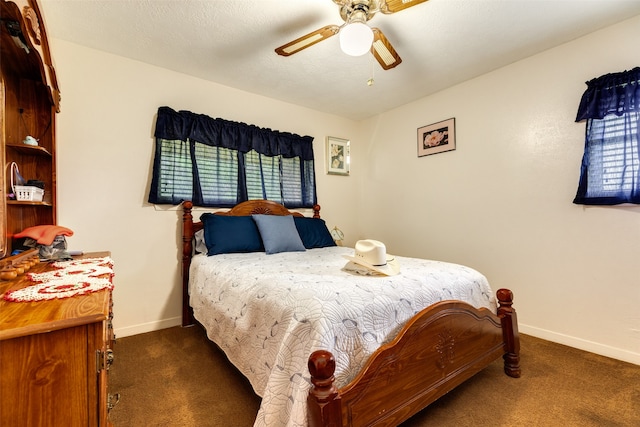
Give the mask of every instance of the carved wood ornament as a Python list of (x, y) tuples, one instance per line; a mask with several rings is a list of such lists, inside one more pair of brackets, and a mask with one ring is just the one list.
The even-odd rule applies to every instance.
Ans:
[(37, 45), (41, 45), (42, 41), (41, 40), (41, 33), (39, 21), (36, 13), (34, 9), (29, 6), (25, 6), (23, 10), (24, 18), (29, 24), (27, 27), (31, 36), (34, 40)]
[(455, 346), (455, 340), (450, 330), (447, 329), (438, 335), (438, 342), (435, 347), (437, 352), (439, 353), (439, 357), (436, 363), (437, 367), (441, 370), (445, 369), (447, 365), (453, 363), (455, 354), (454, 348)]

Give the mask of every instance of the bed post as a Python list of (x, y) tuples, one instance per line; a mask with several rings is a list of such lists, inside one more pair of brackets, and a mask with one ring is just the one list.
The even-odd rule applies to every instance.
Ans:
[(503, 356), (504, 362), (504, 370), (507, 375), (516, 378), (521, 377), (520, 360), (520, 347), (516, 311), (512, 308), (513, 300), (513, 293), (507, 289), (499, 289), (497, 292), (497, 298), (499, 303), (498, 314), (501, 320), (505, 352)]
[(314, 205), (313, 206), (313, 218), (320, 218), (320, 209), (321, 209), (320, 205), (316, 204)]
[(183, 241), (182, 262), (182, 325), (183, 327), (192, 325), (194, 323), (192, 310), (188, 302), (189, 297), (188, 292), (189, 272), (193, 248), (193, 219), (191, 211), (193, 206), (192, 202), (188, 201), (184, 201), (182, 204), (183, 210), (183, 224), (182, 237)]
[(308, 397), (308, 419), (309, 427), (319, 427), (323, 426), (342, 427), (342, 419), (341, 398), (337, 389), (334, 384), (335, 360), (334, 356), (329, 351), (323, 350), (317, 350), (310, 355), (308, 363), (308, 367), (311, 377), (312, 388), (310, 389)]

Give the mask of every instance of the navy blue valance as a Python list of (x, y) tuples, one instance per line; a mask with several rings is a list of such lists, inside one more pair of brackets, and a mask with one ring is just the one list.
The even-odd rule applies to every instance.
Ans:
[(609, 114), (616, 114), (618, 117), (627, 112), (640, 111), (640, 67), (636, 67), (631, 70), (607, 74), (591, 80), (586, 83), (588, 87), (582, 97), (576, 118), (576, 122), (586, 119), (602, 119)]
[(230, 121), (218, 118), (212, 118), (203, 114), (196, 114), (189, 111), (175, 111), (169, 107), (163, 106), (158, 109), (155, 133), (154, 137), (169, 140), (196, 141), (204, 144), (236, 150), (245, 153), (254, 150), (259, 153), (270, 157), (281, 156), (288, 158), (299, 157), (304, 161), (313, 160), (313, 136), (301, 136), (286, 132), (282, 132), (243, 123)]

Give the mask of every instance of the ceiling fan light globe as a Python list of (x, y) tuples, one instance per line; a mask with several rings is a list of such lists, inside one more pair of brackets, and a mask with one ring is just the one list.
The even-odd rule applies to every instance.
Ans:
[(339, 34), (341, 50), (348, 55), (353, 56), (361, 56), (369, 52), (371, 48), (374, 36), (370, 27), (363, 23), (357, 22), (348, 24), (342, 28)]

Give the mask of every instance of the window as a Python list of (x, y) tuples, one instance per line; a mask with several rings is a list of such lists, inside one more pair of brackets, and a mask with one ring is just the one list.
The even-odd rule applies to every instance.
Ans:
[(608, 74), (587, 82), (588, 88), (583, 96), (576, 121), (586, 119), (585, 147), (578, 190), (574, 203), (592, 205), (612, 205), (624, 203), (640, 204), (640, 136), (638, 131), (640, 120), (640, 67), (633, 70), (620, 73)]
[(316, 196), (312, 138), (263, 129), (241, 123), (230, 122), (184, 111), (176, 112), (167, 107), (160, 107), (156, 127), (156, 148), (152, 181), (149, 202), (160, 204), (178, 204), (188, 199), (198, 206), (223, 207), (233, 206), (242, 201), (254, 199), (267, 199), (276, 201), (290, 208), (312, 207), (316, 202)]

